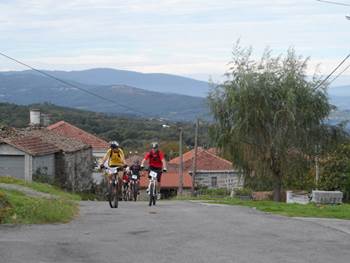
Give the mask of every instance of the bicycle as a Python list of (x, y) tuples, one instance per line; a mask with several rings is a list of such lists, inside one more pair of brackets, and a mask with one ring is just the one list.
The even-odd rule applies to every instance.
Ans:
[(149, 191), (149, 206), (156, 205), (156, 201), (157, 197), (156, 188), (157, 179), (159, 171), (155, 171), (150, 169), (149, 172), (149, 183), (148, 187)]
[(132, 198), (130, 199), (134, 199), (134, 200), (136, 203), (139, 189), (139, 182), (138, 175), (133, 174), (132, 176), (131, 174), (130, 187)]
[(118, 205), (120, 193), (120, 179), (117, 173), (123, 169), (120, 167), (105, 167), (106, 171), (110, 178), (109, 182), (108, 183), (108, 201), (111, 208), (118, 208)]
[(125, 201), (127, 201), (131, 200), (130, 193), (129, 185), (124, 179), (123, 181), (123, 186), (122, 195), (122, 199)]

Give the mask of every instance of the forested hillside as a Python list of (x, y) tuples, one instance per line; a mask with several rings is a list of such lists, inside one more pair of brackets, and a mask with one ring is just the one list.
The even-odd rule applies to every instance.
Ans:
[[(159, 140), (164, 147), (175, 152), (178, 148), (178, 142), (179, 128), (183, 126), (184, 132), (184, 142), (186, 146), (191, 147), (194, 143), (194, 124), (191, 122), (166, 122), (160, 119), (143, 119), (132, 116), (125, 115), (121, 116), (108, 115), (104, 114), (62, 107), (50, 104), (35, 104), (28, 106), (23, 106), (6, 103), (0, 103), (0, 125), (5, 125), (15, 127), (26, 127), (29, 122), (29, 110), (32, 108), (40, 109), (42, 113), (50, 114), (51, 124), (61, 120), (66, 121), (76, 126), (101, 137), (107, 140), (118, 140), (123, 147), (133, 151), (146, 149), (152, 140)], [(201, 126), (199, 140), (201, 145), (209, 145), (208, 130), (208, 124), (203, 123)]]

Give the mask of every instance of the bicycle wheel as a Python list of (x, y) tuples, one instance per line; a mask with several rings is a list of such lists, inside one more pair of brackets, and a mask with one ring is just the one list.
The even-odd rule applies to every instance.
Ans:
[(138, 186), (136, 182), (133, 184), (133, 196), (135, 203), (137, 200), (138, 190)]
[(111, 208), (114, 208), (114, 201), (116, 193), (114, 190), (114, 188), (113, 183), (110, 183), (108, 189), (108, 198), (109, 204)]
[(114, 204), (114, 208), (118, 208), (119, 197), (120, 195), (119, 182), (117, 182), (115, 187), (116, 189), (115, 191), (116, 195), (115, 193)]
[(149, 191), (150, 191), (149, 194), (150, 192), (149, 197), (149, 206), (152, 206), (154, 197), (154, 185), (155, 184), (151, 183)]

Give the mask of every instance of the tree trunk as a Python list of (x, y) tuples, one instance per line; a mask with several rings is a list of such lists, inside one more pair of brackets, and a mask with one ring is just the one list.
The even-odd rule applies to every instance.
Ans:
[(276, 202), (280, 202), (281, 200), (282, 182), (282, 176), (280, 171), (273, 171), (274, 185), (273, 200)]

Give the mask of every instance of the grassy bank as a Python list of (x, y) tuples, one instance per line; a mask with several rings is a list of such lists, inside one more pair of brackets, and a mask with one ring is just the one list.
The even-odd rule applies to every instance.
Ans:
[(21, 180), (5, 177), (0, 177), (0, 183), (12, 184), (29, 187), (36, 191), (50, 194), (56, 196), (52, 198), (33, 197), (16, 190), (10, 190), (0, 189), (0, 223), (21, 224), (33, 224), (56, 223), (66, 223), (73, 219), (78, 213), (79, 209), (77, 201), (80, 200), (80, 196), (65, 192), (56, 187), (47, 184), (35, 183), (26, 183)]
[(224, 197), (220, 198), (213, 198), (209, 196), (202, 196), (199, 198), (193, 198), (187, 197), (183, 198), (179, 198), (179, 200), (202, 200), (206, 202), (213, 203), (244, 206), (251, 207), (261, 211), (276, 214), (293, 217), (307, 217), (326, 218), (330, 218), (345, 219), (350, 220), (350, 204), (332, 205), (317, 205), (312, 203), (305, 205), (295, 204), (291, 204), (269, 201), (246, 201), (235, 198)]
[(23, 180), (17, 179), (18, 178), (0, 176), (0, 183), (13, 184), (19, 185), (23, 186), (28, 187), (39, 192), (47, 193), (65, 199), (79, 201), (82, 199), (81, 198), (78, 194), (74, 194), (64, 191), (61, 189), (55, 186), (49, 184), (33, 182), (32, 183), (28, 183)]

